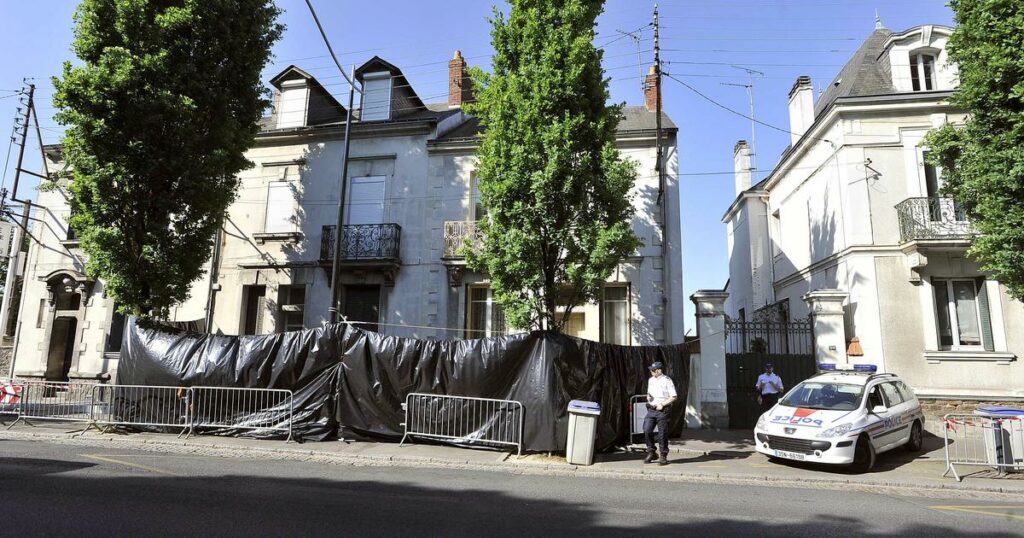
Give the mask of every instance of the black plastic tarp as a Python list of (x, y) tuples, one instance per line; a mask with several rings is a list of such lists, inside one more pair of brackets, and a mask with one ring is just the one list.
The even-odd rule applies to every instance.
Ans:
[(629, 441), (629, 397), (646, 392), (647, 364), (661, 360), (676, 386), (680, 402), (670, 409), (669, 433), (674, 434), (682, 430), (690, 361), (682, 346), (619, 346), (576, 339), (558, 333), (542, 332), (473, 340), (429, 340), (386, 336), (342, 324), (326, 325), (320, 328), (256, 336), (227, 336), (140, 327), (133, 318), (128, 323), (117, 373), (119, 384), (171, 386), (209, 386), (288, 389), (294, 391), (294, 435), (301, 440), (327, 440), (337, 436), (397, 440), (403, 435), (403, 403), (410, 392), (521, 401), (524, 409), (524, 449), (531, 451), (564, 451), (568, 422), (567, 403), (576, 398), (602, 404), (596, 444), (600, 451)]

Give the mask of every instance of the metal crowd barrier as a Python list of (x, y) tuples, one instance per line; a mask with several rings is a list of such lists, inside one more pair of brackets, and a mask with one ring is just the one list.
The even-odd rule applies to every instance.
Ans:
[(93, 405), (92, 425), (149, 427), (162, 428), (181, 428), (179, 435), (192, 431), (191, 407), (189, 403), (193, 398), (193, 388), (135, 385), (98, 385), (93, 388)]
[(946, 469), (942, 476), (946, 476), (951, 473), (958, 482), (962, 479), (955, 466), (977, 466), (991, 468), (1001, 473), (1024, 472), (1024, 416), (1010, 416), (1000, 418), (970, 414), (949, 414), (944, 417), (944, 433)]
[(11, 384), (22, 389), (17, 397), (17, 402), (11, 410), (18, 416), (9, 428), (20, 422), (29, 423), (33, 420), (49, 420), (65, 422), (91, 422), (93, 409), (93, 387), (97, 386), (97, 382), (65, 382), (30, 380), (16, 380)]
[(636, 435), (643, 435), (644, 420), (647, 414), (647, 394), (639, 394), (631, 397), (629, 403), (630, 429), (630, 444), (634, 444)]
[(404, 433), (400, 446), (411, 436), (462, 442), (516, 447), (518, 456), (522, 453), (524, 422), (524, 411), (522, 403), (518, 401), (415, 393), (410, 393), (402, 407), (405, 411)]
[(192, 387), (191, 400), (190, 404), (193, 431), (198, 428), (244, 429), (258, 431), (278, 431), (287, 433), (287, 441), (291, 440), (293, 432), (294, 402), (293, 392), (289, 390), (212, 387)]

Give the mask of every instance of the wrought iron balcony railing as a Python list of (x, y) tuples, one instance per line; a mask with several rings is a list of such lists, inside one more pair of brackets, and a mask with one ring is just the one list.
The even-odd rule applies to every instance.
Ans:
[(895, 205), (899, 222), (901, 242), (920, 240), (953, 239), (970, 239), (977, 233), (962, 210), (952, 199), (932, 197), (930, 198), (909, 198)]
[(446, 221), (444, 224), (444, 242), (443, 257), (447, 259), (456, 259), (463, 258), (462, 249), (468, 239), (474, 250), (479, 249), (483, 238), (482, 233), (478, 231), (477, 221)]
[[(401, 228), (397, 223), (380, 224), (344, 225), (343, 230), (340, 249), (340, 260), (345, 261), (387, 261), (398, 262), (400, 258), (400, 244)], [(326, 225), (322, 227), (321, 249), (320, 260), (326, 262), (333, 261), (336, 225)]]

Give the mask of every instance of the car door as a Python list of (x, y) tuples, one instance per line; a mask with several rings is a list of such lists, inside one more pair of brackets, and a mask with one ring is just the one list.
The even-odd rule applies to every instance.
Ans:
[(880, 385), (885, 404), (888, 409), (889, 414), (883, 422), (884, 428), (884, 444), (890, 447), (901, 445), (907, 441), (910, 429), (910, 422), (906, 420), (905, 414), (907, 406), (894, 383), (889, 381)]
[[(868, 388), (865, 406), (869, 413), (869, 417), (867, 431), (872, 440), (876, 450), (883, 450), (888, 443), (886, 435), (887, 430), (886, 424), (891, 414), (882, 391), (880, 383)], [(873, 410), (880, 405), (883, 408), (877, 412)]]

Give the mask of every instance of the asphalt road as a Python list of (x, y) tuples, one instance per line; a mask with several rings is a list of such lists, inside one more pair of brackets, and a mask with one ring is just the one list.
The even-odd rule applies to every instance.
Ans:
[(1024, 536), (1024, 498), (1018, 503), (903, 497), (839, 491), (515, 475), (504, 473), (389, 467), (355, 467), (275, 460), (219, 458), (33, 442), (0, 440), (0, 536), (158, 535), (331, 536), (347, 535), (460, 536), (538, 536), (561, 535), (703, 536), (740, 535), (759, 536), (944, 535)]

